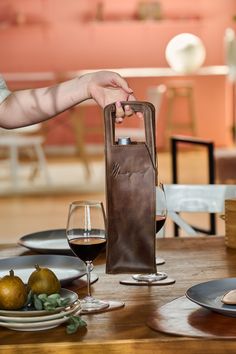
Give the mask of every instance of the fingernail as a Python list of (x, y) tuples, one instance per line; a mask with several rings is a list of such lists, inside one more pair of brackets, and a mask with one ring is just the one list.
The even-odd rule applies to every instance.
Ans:
[(120, 108), (121, 106), (121, 105), (120, 101), (117, 101), (116, 104), (116, 106)]
[(129, 105), (125, 105), (125, 113), (128, 117), (129, 116), (133, 115), (133, 111)]
[(128, 112), (132, 111), (131, 107), (129, 106), (125, 106), (125, 111), (129, 111)]

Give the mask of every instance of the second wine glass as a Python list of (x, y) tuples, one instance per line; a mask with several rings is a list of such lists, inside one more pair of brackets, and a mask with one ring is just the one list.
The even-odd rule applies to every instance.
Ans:
[[(156, 233), (157, 233), (161, 230), (165, 223), (167, 215), (167, 211), (166, 198), (163, 184), (159, 183), (156, 188)], [(164, 272), (159, 272), (159, 271), (155, 273), (145, 274), (136, 274), (132, 276), (133, 279), (137, 281), (152, 282), (162, 280), (166, 278), (167, 278), (167, 274)], [(156, 257), (156, 261), (158, 261), (158, 257)], [(164, 263), (164, 259), (163, 262), (159, 262)]]
[(106, 246), (106, 232), (105, 211), (102, 202), (84, 201), (75, 201), (70, 204), (66, 232), (68, 242), (71, 249), (75, 255), (85, 262), (87, 274), (87, 295), (81, 302), (82, 311), (86, 312), (97, 311), (108, 307), (109, 303), (95, 298), (91, 296), (90, 273), (93, 267), (93, 261)]

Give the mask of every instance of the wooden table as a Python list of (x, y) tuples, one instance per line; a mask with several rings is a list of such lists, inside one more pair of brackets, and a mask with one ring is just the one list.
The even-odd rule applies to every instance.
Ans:
[[(173, 285), (159, 287), (133, 286), (120, 285), (118, 281), (127, 275), (104, 275), (104, 260), (101, 256), (97, 261), (95, 268), (100, 277), (99, 281), (92, 286), (93, 294), (100, 298), (115, 300), (122, 300), (126, 303), (124, 308), (110, 312), (82, 317), (87, 321), (87, 330), (82, 330), (72, 335), (67, 335), (63, 325), (51, 330), (35, 332), (21, 332), (13, 331), (0, 327), (0, 352), (5, 354), (14, 353), (41, 353), (55, 353), (59, 354), (76, 353), (84, 354), (99, 353), (120, 353), (124, 354), (133, 353), (137, 354), (142, 353), (198, 353), (236, 353), (236, 340), (225, 340), (201, 339), (179, 336), (172, 336), (151, 330), (146, 324), (146, 320), (157, 307), (185, 294), (186, 290), (193, 285), (205, 281), (226, 277), (236, 277), (236, 250), (230, 250), (225, 248), (223, 237), (210, 237), (184, 238), (171, 238), (159, 239), (157, 246), (159, 255), (166, 259), (166, 264), (159, 267), (159, 269), (168, 272), (177, 282)], [(30, 254), (25, 249), (15, 245), (0, 245), (0, 258), (17, 255)], [(87, 289), (79, 290), (79, 296), (83, 297)], [(76, 291), (76, 287), (72, 284), (69, 289)]]

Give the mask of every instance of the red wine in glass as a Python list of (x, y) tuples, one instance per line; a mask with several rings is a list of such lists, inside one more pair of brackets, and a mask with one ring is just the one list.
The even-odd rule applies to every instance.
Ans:
[(79, 237), (74, 236), (76, 237), (68, 241), (71, 249), (75, 254), (77, 256), (82, 260), (85, 262), (88, 261), (93, 261), (104, 249), (106, 245), (106, 239), (103, 238), (98, 236), (93, 236), (83, 237), (77, 236)]
[(75, 201), (70, 204), (67, 223), (66, 232), (68, 242), (71, 249), (76, 256), (83, 260), (86, 265), (87, 281), (87, 296), (81, 300), (81, 306), (83, 312), (99, 311), (108, 307), (109, 306), (109, 302), (95, 298), (91, 295), (90, 278), (90, 273), (93, 266), (92, 262), (106, 246), (105, 214), (103, 204), (102, 202), (90, 201)]
[(156, 233), (158, 233), (162, 228), (163, 227), (166, 220), (166, 216), (161, 215), (157, 215), (156, 218)]
[[(156, 218), (156, 233), (157, 233), (161, 230), (165, 223), (166, 219), (166, 215), (157, 215)], [(165, 261), (162, 257), (156, 256), (156, 264), (157, 266), (161, 265), (165, 263)]]

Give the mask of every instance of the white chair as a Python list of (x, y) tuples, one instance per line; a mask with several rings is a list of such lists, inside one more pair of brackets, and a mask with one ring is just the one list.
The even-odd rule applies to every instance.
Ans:
[[(115, 138), (117, 141), (118, 137), (130, 137), (132, 141), (141, 141), (145, 140), (145, 132), (142, 120), (139, 120), (139, 125), (137, 128), (131, 127), (124, 127), (126, 122), (129, 120), (127, 118), (122, 124), (122, 125), (116, 127), (115, 132)], [(162, 101), (163, 96), (166, 90), (166, 89), (165, 85), (161, 84), (162, 85), (152, 86), (147, 89), (147, 101), (152, 103), (154, 105), (156, 113), (156, 122), (158, 119), (158, 117)]]
[(18, 188), (20, 179), (19, 174), (21, 166), (19, 159), (20, 152), (24, 150), (30, 157), (35, 156), (36, 158), (36, 164), (31, 165), (35, 168), (31, 174), (31, 179), (34, 179), (37, 170), (41, 172), (44, 176), (46, 184), (50, 184), (50, 178), (48, 173), (46, 160), (43, 148), (43, 144), (44, 138), (41, 134), (37, 133), (41, 126), (40, 123), (36, 125), (10, 130), (0, 129), (0, 148), (6, 150), (8, 158), (7, 161), (9, 162), (11, 183), (13, 188)]
[(187, 221), (183, 219), (179, 213), (224, 213), (224, 207), (225, 199), (236, 198), (236, 185), (219, 185), (215, 184), (201, 185), (192, 185), (170, 184), (164, 185), (166, 195), (168, 216), (170, 219), (190, 236), (195, 236), (199, 234)]

